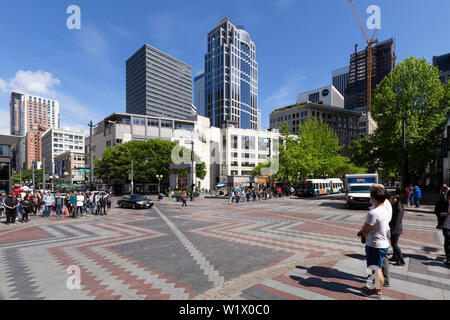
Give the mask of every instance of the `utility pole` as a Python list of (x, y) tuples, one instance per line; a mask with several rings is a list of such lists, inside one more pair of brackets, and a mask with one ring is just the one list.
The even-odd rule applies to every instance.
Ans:
[(34, 173), (35, 167), (35, 162), (32, 162), (32, 181), (33, 189), (33, 193), (35, 193), (35, 171)]
[(92, 119), (88, 124), (90, 128), (90, 133), (89, 148), (90, 166), (90, 185), (91, 191), (93, 190), (94, 172), (93, 158), (92, 141), (92, 131), (95, 126), (94, 125), (92, 121)]
[(45, 194), (45, 159), (46, 158), (42, 157), (42, 180), (43, 190), (43, 194)]
[(406, 123), (407, 119), (406, 112), (404, 112), (402, 123), (402, 181), (403, 187), (407, 187), (410, 183), (409, 179), (408, 166), (408, 155), (406, 145)]
[(194, 201), (194, 196), (195, 178), (195, 169), (194, 144), (194, 140), (192, 140), (192, 144), (191, 161), (191, 170), (192, 182), (191, 189), (192, 187), (191, 194), (191, 201)]
[(22, 168), (20, 168), (19, 171), (19, 183), (21, 187), (22, 185)]

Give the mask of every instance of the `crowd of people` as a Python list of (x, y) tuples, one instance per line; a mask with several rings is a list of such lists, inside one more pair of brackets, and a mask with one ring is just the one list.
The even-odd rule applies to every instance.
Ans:
[[(376, 183), (370, 190), (370, 201), (372, 206), (367, 216), (363, 226), (357, 235), (365, 246), (367, 268), (372, 269), (374, 278), (372, 282), (373, 286), (364, 286), (361, 290), (364, 295), (377, 299), (382, 299), (382, 287), (389, 287), (389, 262), (395, 263), (394, 266), (404, 266), (405, 262), (404, 257), (398, 243), (403, 231), (403, 225), (404, 205), (409, 205), (410, 198), (406, 198), (409, 202), (405, 202), (404, 196), (407, 195), (404, 191), (409, 189), (416, 205), (421, 196), (420, 188), (406, 188), (398, 191), (393, 195), (388, 195), (384, 186)], [(437, 228), (443, 230), (445, 242), (444, 247), (446, 259), (444, 263), (450, 267), (450, 194), (448, 186), (444, 185), (441, 190), (439, 199), (436, 204), (435, 212), (438, 219), (438, 224)], [(393, 253), (391, 258), (387, 260), (388, 250), (391, 245), (393, 249)]]
[(34, 193), (28, 192), (20, 193), (15, 196), (12, 192), (7, 195), (3, 192), (0, 196), (0, 216), (6, 215), (6, 224), (15, 224), (17, 220), (22, 223), (30, 222), (28, 217), (41, 215), (42, 217), (49, 218), (53, 211), (57, 217), (69, 217), (76, 218), (84, 214), (101, 215), (107, 215), (111, 208), (112, 198), (111, 193), (101, 192), (86, 192), (88, 193), (74, 191), (63, 196), (61, 193), (53, 193), (50, 191), (44, 192), (38, 191)]

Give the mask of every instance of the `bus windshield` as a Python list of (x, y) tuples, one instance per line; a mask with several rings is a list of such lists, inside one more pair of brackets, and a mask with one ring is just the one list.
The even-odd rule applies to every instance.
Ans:
[(350, 190), (348, 190), (352, 193), (370, 193), (370, 186), (350, 186)]

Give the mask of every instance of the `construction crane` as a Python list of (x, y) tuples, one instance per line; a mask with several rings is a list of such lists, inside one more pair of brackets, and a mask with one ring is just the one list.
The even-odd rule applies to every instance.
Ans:
[(371, 113), (372, 99), (372, 81), (373, 59), (373, 54), (372, 46), (378, 43), (378, 39), (374, 40), (377, 30), (373, 33), (372, 38), (369, 40), (368, 36), (362, 23), (359, 17), (358, 13), (354, 4), (352, 0), (347, 0), (351, 5), (357, 20), (365, 39), (367, 43), (366, 51), (367, 53), (367, 107), (367, 111), (369, 115)]

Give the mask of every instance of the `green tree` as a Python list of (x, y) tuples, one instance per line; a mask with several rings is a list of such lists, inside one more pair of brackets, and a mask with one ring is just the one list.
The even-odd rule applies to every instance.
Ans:
[(278, 179), (286, 182), (291, 182), (297, 178), (305, 178), (311, 175), (318, 177), (330, 176), (345, 163), (344, 158), (338, 153), (343, 149), (339, 144), (339, 139), (333, 130), (324, 122), (319, 122), (315, 119), (307, 121), (299, 127), (299, 132), (298, 136), (289, 133), (289, 125), (283, 124), (280, 129), (282, 133), (282, 141), (280, 145), (280, 167), (277, 176)]
[(398, 64), (394, 70), (380, 82), (376, 89), (373, 99), (372, 115), (378, 126), (373, 136), (359, 146), (361, 155), (371, 147), (370, 157), (364, 160), (367, 164), (372, 162), (388, 175), (394, 175), (401, 172), (402, 164), (402, 128), (403, 118), (406, 118), (406, 145), (410, 172), (422, 173), (427, 163), (433, 158), (435, 150), (439, 142), (439, 135), (442, 131), (442, 127), (448, 114), (449, 100), (445, 98), (449, 87), (444, 88), (439, 79), (439, 71), (425, 60), (411, 57)]
[[(21, 176), (22, 174), (22, 183), (23, 185), (25, 181), (30, 181), (30, 183), (33, 179), (32, 170), (30, 169), (31, 170), (26, 170), (22, 171)], [(42, 183), (42, 170), (40, 169), (36, 169), (35, 171), (34, 169), (35, 183), (36, 185)], [(16, 173), (14, 174), (13, 175), (13, 184), (20, 184), (20, 173)]]
[(267, 162), (263, 162), (258, 164), (252, 171), (252, 176), (257, 177), (257, 176), (261, 176), (262, 174), (261, 172), (263, 168), (268, 168), (270, 167), (270, 163), (268, 160)]
[[(170, 166), (172, 163), (172, 153), (177, 144), (170, 141), (153, 139), (146, 141), (132, 141), (119, 145), (105, 149), (101, 159), (95, 159), (95, 172), (97, 177), (107, 181), (110, 179), (127, 179), (131, 171), (131, 158), (134, 158), (134, 180), (137, 182), (150, 182), (157, 183), (156, 175), (163, 175), (162, 183), (168, 184), (170, 177)], [(203, 180), (206, 175), (206, 166), (197, 155), (194, 155), (196, 161), (197, 177)], [(183, 158), (183, 153), (190, 154), (190, 150), (184, 147), (180, 148), (179, 157)]]

